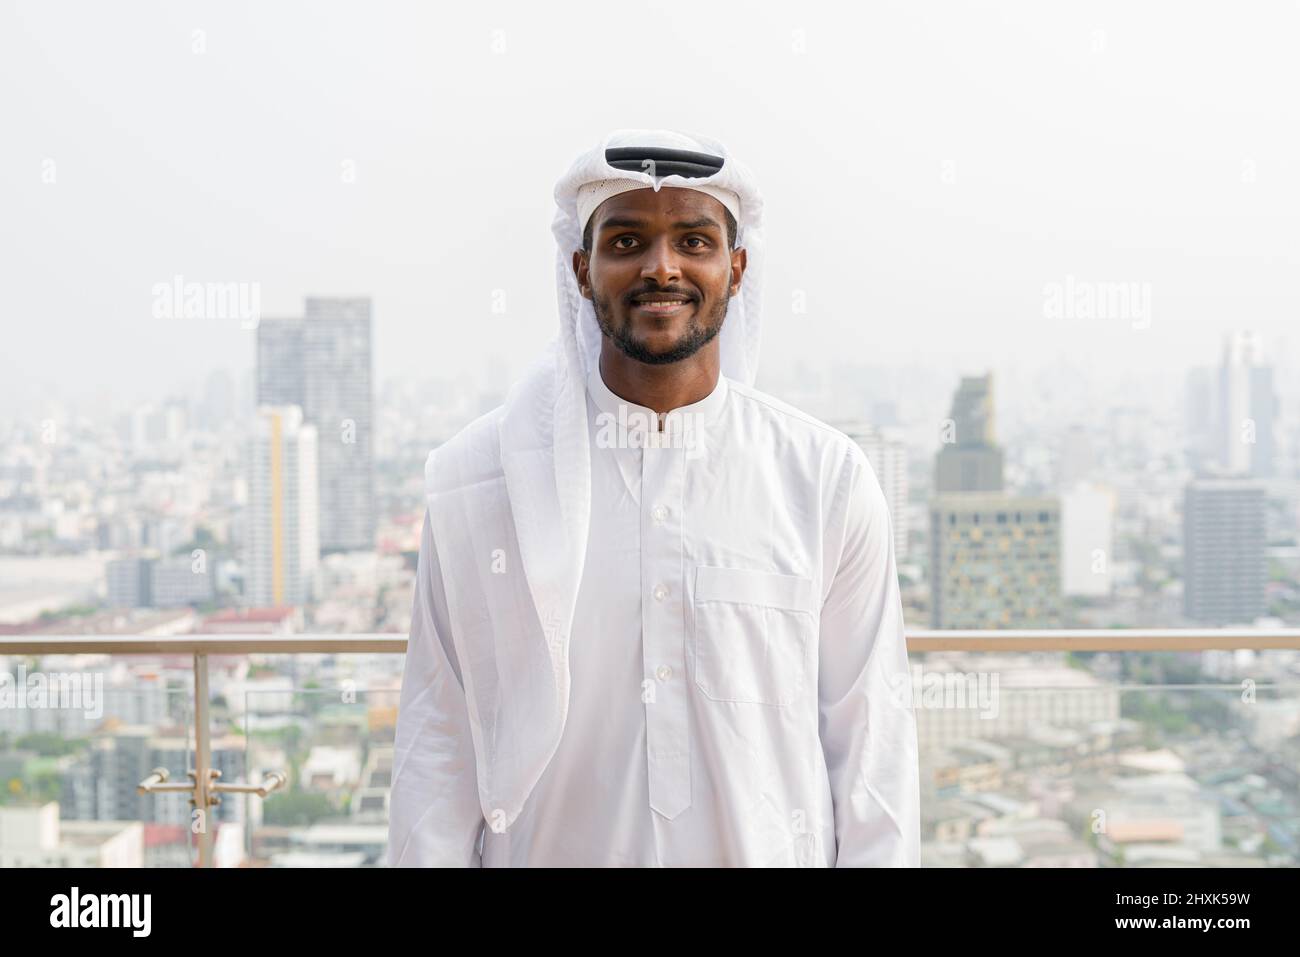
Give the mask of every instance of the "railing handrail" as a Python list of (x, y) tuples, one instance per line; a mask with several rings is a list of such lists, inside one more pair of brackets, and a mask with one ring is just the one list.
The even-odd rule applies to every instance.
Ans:
[(1171, 651), (1300, 649), (1300, 629), (1206, 628), (1163, 629), (1019, 629), (997, 630), (917, 630), (907, 632), (908, 653), (935, 651), (1013, 652), (1036, 651)]
[[(907, 636), (908, 652), (963, 651), (977, 652), (1074, 651), (1167, 651), (1300, 649), (1300, 629), (1200, 628), (1192, 629), (1019, 629), (997, 630), (910, 630)], [(237, 655), (256, 654), (405, 654), (408, 635), (401, 633), (307, 634), (288, 635), (185, 635), (163, 636), (131, 635), (0, 635), (0, 655), (75, 654), (141, 655), (180, 654)]]
[(340, 634), (307, 634), (292, 635), (186, 635), (164, 636), (129, 635), (60, 635), (0, 636), (0, 654), (106, 654), (117, 655), (202, 654), (218, 655), (332, 653), (405, 653), (408, 636), (400, 633)]

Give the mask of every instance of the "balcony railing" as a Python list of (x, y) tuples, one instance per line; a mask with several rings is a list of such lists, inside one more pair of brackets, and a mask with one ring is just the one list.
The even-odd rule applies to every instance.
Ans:
[[(186, 772), (189, 781), (170, 781), (171, 769), (160, 768), (139, 783), (141, 793), (182, 792), (189, 795), (190, 806), (206, 813), (219, 802), (223, 791), (265, 797), (285, 785), (288, 778), (281, 772), (264, 772), (261, 781), (241, 784), (220, 781), (220, 772), (212, 767), (211, 747), (211, 701), (208, 682), (209, 656), (284, 655), (306, 654), (343, 655), (405, 654), (407, 639), (403, 634), (287, 635), (283, 636), (257, 635), (112, 636), (52, 635), (0, 637), (0, 656), (67, 655), (145, 656), (192, 655), (193, 687), (193, 760)], [(920, 655), (937, 652), (1178, 652), (1216, 650), (1300, 650), (1300, 629), (1127, 629), (1105, 630), (910, 631), (908, 637), (909, 654)], [(212, 827), (196, 828), (197, 862), (201, 867), (213, 865)], [(1154, 692), (1198, 690), (1226, 695), (1237, 692), (1237, 685), (1154, 685), (1144, 686)], [(1096, 689), (1021, 688), (1011, 692), (1019, 697), (1040, 691), (1057, 694)], [(973, 770), (962, 769), (967, 783), (979, 781)], [(1106, 686), (1118, 693), (1135, 691), (1133, 686)], [(382, 690), (396, 700), (393, 688)]]
[[(1266, 650), (1288, 649), (1300, 650), (1300, 629), (1211, 628), (1207, 629), (1127, 629), (909, 630), (907, 640), (909, 653), (945, 651), (1056, 651), (1060, 652), (1131, 651)], [(146, 655), (169, 654), (219, 654), (224, 655), (313, 653), (336, 654), (406, 654), (407, 637), (403, 634), (364, 633), (356, 634), (135, 636), (131, 635), (97, 636), (76, 635), (0, 636), (0, 655), (71, 654)]]

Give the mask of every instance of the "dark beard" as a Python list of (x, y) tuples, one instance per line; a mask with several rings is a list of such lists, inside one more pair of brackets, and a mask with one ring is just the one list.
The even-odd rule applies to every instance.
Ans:
[(692, 356), (717, 336), (724, 320), (729, 300), (724, 298), (715, 308), (707, 323), (701, 323), (698, 309), (692, 318), (686, 334), (676, 345), (666, 352), (652, 352), (632, 337), (626, 324), (620, 328), (614, 327), (608, 301), (595, 294), (593, 289), (593, 304), (597, 322), (604, 335), (610, 339), (620, 351), (630, 358), (646, 364), (657, 365), (676, 363)]

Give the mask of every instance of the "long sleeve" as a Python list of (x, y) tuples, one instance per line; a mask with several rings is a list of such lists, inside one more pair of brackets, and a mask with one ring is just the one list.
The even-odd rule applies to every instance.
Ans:
[(837, 850), (836, 866), (920, 866), (920, 819), (918, 747), (900, 592), (894, 556), (892, 523), (880, 484), (862, 452), (852, 447), (838, 486), (834, 523), (826, 538), (840, 558), (822, 610), (819, 643), (819, 731), (833, 799)]
[(410, 636), (404, 667), (395, 740), (391, 788), (388, 857), (389, 866), (482, 866), (478, 844), (484, 822), (479, 801), (474, 750), (463, 683), (447, 619), (445, 593), (429, 516), (426, 509), (419, 556)]

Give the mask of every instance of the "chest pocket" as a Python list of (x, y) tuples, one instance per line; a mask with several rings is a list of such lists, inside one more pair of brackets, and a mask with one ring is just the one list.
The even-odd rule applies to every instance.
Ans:
[(716, 700), (783, 706), (798, 700), (813, 681), (811, 661), (816, 628), (813, 580), (799, 576), (714, 566), (697, 567), (694, 599), (695, 649), (695, 683), (705, 695)]

